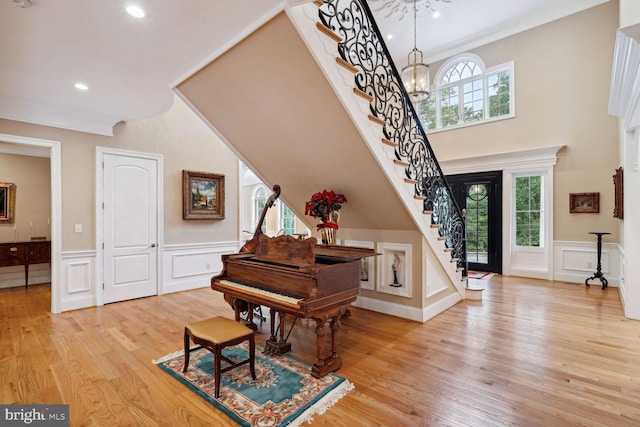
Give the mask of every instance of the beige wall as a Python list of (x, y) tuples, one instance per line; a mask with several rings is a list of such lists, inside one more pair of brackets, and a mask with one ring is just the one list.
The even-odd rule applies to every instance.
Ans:
[(48, 158), (37, 157), (8, 154), (0, 154), (0, 182), (7, 183), (12, 183), (16, 185), (16, 194), (15, 219), (13, 224), (0, 224), (0, 242), (28, 241), (33, 237), (43, 237), (50, 238), (51, 196), (50, 163)]
[[(373, 242), (375, 247), (380, 243), (406, 244), (411, 245), (412, 250), (411, 269), (411, 297), (409, 298), (376, 291), (361, 289), (361, 295), (363, 296), (417, 308), (422, 307), (424, 297), (422, 287), (423, 282), (422, 267), (424, 263), (421, 250), (423, 242), (423, 237), (419, 231), (378, 230), (338, 228), (337, 239), (341, 241), (350, 240)], [(380, 279), (378, 276), (380, 269), (379, 263), (382, 257), (376, 256), (374, 260), (375, 279), (377, 283)], [(312, 229), (312, 235), (320, 239), (319, 233)]]
[(620, 28), (624, 28), (628, 26), (636, 24), (640, 22), (640, 3), (636, 0), (620, 0), (620, 12), (619, 14), (620, 20), (619, 24)]
[[(612, 216), (614, 199), (612, 176), (619, 165), (617, 120), (607, 114), (611, 68), (618, 17), (618, 2), (612, 1), (597, 7), (473, 50), (490, 67), (513, 60), (515, 67), (516, 118), (454, 130), (430, 134), (429, 139), (439, 160), (446, 160), (556, 145), (567, 145), (558, 153), (558, 163), (554, 170), (554, 240), (590, 241), (589, 231), (612, 231), (610, 242), (618, 242), (618, 222)], [(600, 192), (600, 214), (569, 214), (569, 193)], [(442, 62), (431, 65), (432, 73), (436, 73)]]
[[(95, 250), (95, 179), (96, 147), (104, 147), (164, 155), (164, 228), (165, 244), (197, 243), (219, 241), (236, 241), (238, 236), (238, 159), (201, 120), (177, 97), (173, 106), (167, 113), (154, 118), (118, 124), (114, 130), (114, 138), (0, 119), (0, 133), (59, 141), (61, 145), (62, 183), (62, 251)], [(182, 216), (182, 169), (211, 172), (225, 175), (225, 219), (218, 221), (183, 221)], [(74, 224), (83, 224), (83, 233), (74, 233)]]

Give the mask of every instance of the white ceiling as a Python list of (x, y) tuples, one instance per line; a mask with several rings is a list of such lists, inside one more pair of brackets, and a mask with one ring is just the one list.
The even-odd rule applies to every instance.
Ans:
[[(111, 135), (113, 126), (118, 122), (154, 116), (168, 109), (173, 99), (172, 88), (185, 78), (271, 17), (288, 2), (299, 5), (299, 0), (32, 0), (32, 7), (20, 8), (11, 0), (0, 0), (0, 118), (10, 119), (107, 135)], [(603, 0), (431, 0), (432, 8), (441, 11), (441, 18), (431, 19), (425, 0), (418, 0), (417, 47), (424, 52), (425, 63), (432, 62), (608, 1)], [(413, 0), (368, 0), (383, 35), (393, 34), (387, 45), (399, 68), (405, 65), (408, 52), (413, 48)], [(131, 1), (146, 9), (147, 17), (140, 19), (132, 18), (123, 11)], [(81, 92), (73, 87), (77, 81), (89, 85), (89, 91)]]

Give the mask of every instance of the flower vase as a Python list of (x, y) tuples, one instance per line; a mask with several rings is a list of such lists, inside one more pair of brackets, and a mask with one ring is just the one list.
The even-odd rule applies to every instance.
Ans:
[(322, 241), (323, 244), (332, 245), (336, 245), (336, 237), (338, 226), (338, 222), (340, 214), (339, 209), (331, 212), (324, 222), (320, 225), (320, 229)]
[(328, 245), (335, 245), (336, 243), (336, 229), (328, 226), (324, 226), (320, 231), (321, 233), (322, 243)]

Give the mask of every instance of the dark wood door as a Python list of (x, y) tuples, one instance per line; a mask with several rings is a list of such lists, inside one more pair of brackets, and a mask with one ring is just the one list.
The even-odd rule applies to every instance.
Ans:
[(451, 175), (446, 177), (458, 204), (460, 208), (466, 210), (467, 250), (468, 269), (472, 270), (502, 273), (502, 171), (494, 171), (469, 174)]

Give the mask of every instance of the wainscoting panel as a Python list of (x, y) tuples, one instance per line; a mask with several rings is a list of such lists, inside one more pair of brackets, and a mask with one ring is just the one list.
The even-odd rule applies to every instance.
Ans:
[(223, 254), (237, 253), (240, 246), (238, 242), (217, 242), (205, 244), (165, 245), (163, 263), (164, 267), (163, 288), (163, 293), (169, 293), (205, 287), (210, 286), (211, 278), (221, 272), (223, 267), (221, 258)]
[(65, 311), (95, 306), (96, 304), (96, 279), (95, 275), (96, 251), (79, 251), (77, 252), (64, 252), (61, 254), (62, 258), (61, 311)]
[[(561, 281), (584, 284), (585, 280), (590, 277), (596, 272), (597, 266), (597, 246), (595, 240), (591, 242), (554, 241), (554, 280)], [(603, 242), (602, 247), (601, 263), (602, 265), (601, 271), (607, 280), (609, 286), (618, 286), (620, 279), (620, 251), (617, 243), (607, 243)], [(588, 282), (593, 286), (601, 286), (599, 279), (595, 279)]]

